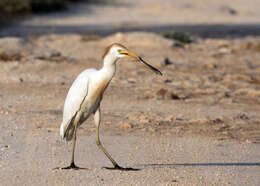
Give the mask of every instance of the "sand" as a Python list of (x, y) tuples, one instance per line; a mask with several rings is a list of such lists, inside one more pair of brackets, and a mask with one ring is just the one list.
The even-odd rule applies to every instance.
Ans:
[[(260, 129), (260, 41), (257, 30), (253, 29), (258, 25), (259, 12), (256, 7), (257, 1), (250, 1), (246, 7), (243, 1), (224, 3), (220, 1), (211, 1), (206, 12), (205, 5), (191, 1), (176, 2), (175, 6), (168, 6), (167, 2), (158, 4), (157, 1), (117, 1), (111, 4), (74, 4), (69, 11), (48, 15), (35, 15), (14, 26), (3, 28), (0, 33), (0, 75), (0, 121), (1, 125), (0, 148), (1, 185), (243, 185), (259, 185)], [(101, 57), (105, 49), (112, 42), (118, 42), (137, 52), (147, 61), (161, 70), (164, 75), (160, 77), (147, 70), (142, 64), (126, 59), (120, 60), (117, 65), (117, 72), (104, 96), (102, 106), (101, 141), (121, 166), (139, 168), (140, 171), (127, 172), (106, 170), (101, 167), (112, 165), (95, 145), (95, 129), (92, 117), (80, 127), (76, 153), (76, 164), (88, 170), (58, 170), (53, 168), (68, 165), (71, 154), (71, 144), (60, 140), (59, 129), (62, 117), (62, 110), (67, 91), (78, 74), (86, 68), (100, 68), (102, 64)], [(192, 35), (193, 42), (189, 44), (181, 44), (176, 41), (162, 37), (156, 28), (165, 25), (184, 24), (186, 29), (193, 24), (207, 26), (208, 22), (212, 24), (235, 25), (235, 27), (248, 25), (255, 33), (245, 32), (227, 38), (224, 31), (211, 37), (202, 32)], [(136, 17), (120, 16), (120, 21), (115, 21), (115, 17), (131, 10)], [(99, 17), (105, 12), (114, 12), (109, 19)], [(88, 30), (88, 25), (100, 18), (99, 23)], [(145, 32), (145, 27), (155, 29), (156, 33)], [(79, 7), (78, 14), (72, 15), (69, 13)], [(163, 11), (160, 19), (152, 14)], [(228, 9), (223, 7), (224, 5), (237, 11), (235, 13)], [(114, 21), (116, 26), (105, 26)], [(34, 27), (40, 28), (29, 32), (28, 29)], [(127, 23), (131, 19), (134, 27)], [(122, 32), (116, 32), (123, 28), (127, 28)], [(95, 34), (101, 32), (101, 37)], [(209, 19), (214, 15), (215, 19)], [(42, 27), (36, 26), (41, 23)], [(203, 15), (201, 9), (205, 10)]]

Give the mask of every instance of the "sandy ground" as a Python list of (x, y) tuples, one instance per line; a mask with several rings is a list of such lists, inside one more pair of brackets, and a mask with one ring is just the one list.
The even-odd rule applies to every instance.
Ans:
[[(168, 7), (163, 3), (144, 1), (133, 2), (132, 6), (123, 6), (128, 0), (104, 6), (100, 4), (84, 5), (93, 8), (90, 15), (86, 13), (85, 7), (82, 5), (82, 13), (78, 14), (78, 19), (59, 12), (52, 20), (47, 16), (36, 16), (22, 22), (10, 36), (23, 31), (27, 37), (1, 37), (0, 42), (0, 121), (1, 125), (0, 148), (0, 176), (2, 185), (259, 185), (260, 157), (259, 143), (260, 143), (260, 39), (257, 35), (244, 37), (224, 38), (203, 38), (196, 36), (193, 43), (184, 45), (165, 38), (158, 34), (139, 32), (117, 33), (103, 37), (93, 35), (73, 33), (59, 34), (53, 29), (55, 33), (40, 35), (36, 28), (31, 35), (23, 25), (37, 25), (40, 19), (42, 25), (59, 25), (57, 21), (61, 24), (78, 24), (76, 20), (88, 23), (96, 16), (101, 15), (101, 10), (106, 11), (120, 10), (136, 12), (137, 17), (146, 12), (138, 12), (138, 6), (147, 7), (147, 15), (152, 14), (151, 6)], [(106, 47), (113, 42), (119, 42), (138, 53), (162, 71), (164, 75), (160, 77), (153, 74), (140, 64), (127, 60), (121, 60), (117, 65), (117, 72), (104, 96), (102, 104), (102, 141), (121, 166), (139, 168), (140, 171), (131, 172), (113, 171), (101, 168), (111, 164), (95, 145), (94, 126), (92, 117), (80, 128), (76, 152), (76, 163), (80, 166), (89, 169), (74, 171), (53, 170), (53, 168), (68, 165), (71, 154), (71, 144), (61, 140), (59, 136), (59, 126), (61, 122), (64, 99), (72, 82), (82, 70), (92, 67), (98, 68), (102, 66), (101, 57)], [(260, 14), (251, 7), (245, 7), (242, 0), (227, 5), (238, 11), (236, 15), (224, 15), (220, 12), (216, 23), (232, 23), (230, 16), (239, 16), (241, 22), (258, 24), (256, 18)], [(177, 13), (168, 8), (162, 16), (168, 24), (173, 24), (190, 16), (174, 17)], [(203, 15), (195, 8), (199, 6), (187, 0), (192, 11), (188, 13), (203, 18), (195, 24), (206, 24), (208, 17)], [(4, 35), (15, 28), (11, 26), (1, 30), (1, 34)], [(142, 23), (149, 25), (149, 16), (143, 16)], [(219, 7), (217, 0), (209, 8)], [(104, 18), (99, 25), (104, 25), (108, 18)], [(173, 9), (181, 9), (177, 2)], [(171, 14), (175, 19), (165, 19)], [(119, 21), (119, 25), (130, 28)], [(154, 23), (162, 24), (155, 18)], [(208, 15), (215, 14), (209, 10)], [(130, 18), (122, 16), (122, 20)], [(116, 16), (112, 13), (111, 20)], [(133, 17), (133, 22), (137, 23)]]

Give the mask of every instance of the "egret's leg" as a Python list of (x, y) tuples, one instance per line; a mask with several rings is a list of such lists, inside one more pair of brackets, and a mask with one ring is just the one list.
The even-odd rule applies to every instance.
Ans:
[(94, 119), (96, 127), (96, 143), (97, 145), (104, 153), (114, 166), (116, 168), (120, 168), (120, 167), (117, 163), (106, 150), (103, 146), (100, 140), (99, 134), (99, 130), (101, 118), (100, 108), (98, 108), (94, 115)]
[(117, 164), (117, 163), (106, 150), (101, 143), (99, 136), (99, 130), (101, 118), (100, 108), (98, 108), (94, 115), (94, 119), (96, 127), (96, 143), (98, 147), (102, 150), (109, 160), (110, 160), (114, 167), (113, 168), (109, 167), (105, 167), (105, 168), (110, 169), (120, 170), (127, 171), (137, 171), (141, 169), (130, 168), (132, 167), (125, 168), (121, 167)]
[(74, 124), (73, 140), (72, 145), (72, 157), (70, 166), (62, 168), (63, 169), (78, 169), (80, 168), (76, 166), (74, 160), (75, 148), (76, 144), (77, 132), (77, 128), (79, 120), (80, 114), (78, 113), (75, 117), (73, 124)]
[(74, 161), (75, 148), (76, 144), (77, 134), (77, 122), (75, 125), (73, 137), (72, 152), (71, 167), (74, 167), (72, 168), (76, 167)]

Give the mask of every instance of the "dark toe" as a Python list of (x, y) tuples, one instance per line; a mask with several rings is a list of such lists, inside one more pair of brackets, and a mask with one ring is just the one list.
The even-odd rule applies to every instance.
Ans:
[(125, 168), (118, 165), (117, 165), (113, 167), (102, 167), (109, 170), (114, 170), (129, 171), (138, 171), (142, 169), (139, 169), (128, 167)]
[(53, 169), (59, 169), (65, 170), (69, 169), (78, 170), (87, 170), (87, 168), (82, 168), (75, 165), (75, 163), (71, 163), (69, 166), (60, 168), (59, 168), (58, 167)]

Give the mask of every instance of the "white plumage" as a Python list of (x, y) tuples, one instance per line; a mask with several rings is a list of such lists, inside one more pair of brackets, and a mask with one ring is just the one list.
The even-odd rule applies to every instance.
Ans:
[(144, 61), (136, 54), (128, 50), (123, 46), (119, 44), (113, 44), (108, 47), (103, 58), (104, 65), (100, 70), (94, 69), (88, 69), (80, 73), (70, 88), (68, 93), (64, 104), (63, 115), (63, 119), (62, 123), (60, 127), (60, 136), (68, 141), (73, 138), (73, 143), (72, 158), (70, 166), (64, 168), (67, 169), (75, 169), (79, 168), (74, 164), (74, 157), (76, 138), (76, 132), (78, 127), (92, 114), (94, 115), (94, 119), (96, 127), (96, 140), (98, 147), (102, 150), (112, 163), (116, 169), (125, 169), (118, 165), (105, 149), (101, 143), (99, 137), (99, 128), (101, 119), (101, 115), (99, 107), (105, 90), (113, 77), (115, 73), (116, 69), (116, 62), (119, 58), (126, 57), (130, 57), (142, 62), (155, 72), (161, 74), (161, 72)]
[[(80, 106), (86, 96), (87, 96), (88, 92), (88, 86), (89, 74), (90, 76), (91, 72), (95, 72), (98, 70), (94, 69), (87, 69), (79, 74), (75, 81), (73, 83), (69, 90), (69, 91), (65, 100), (63, 112), (63, 120), (60, 129), (60, 135), (63, 139), (65, 137), (65, 133), (72, 120), (72, 119), (80, 108)], [(70, 137), (65, 139), (70, 140), (72, 136), (69, 136)]]

